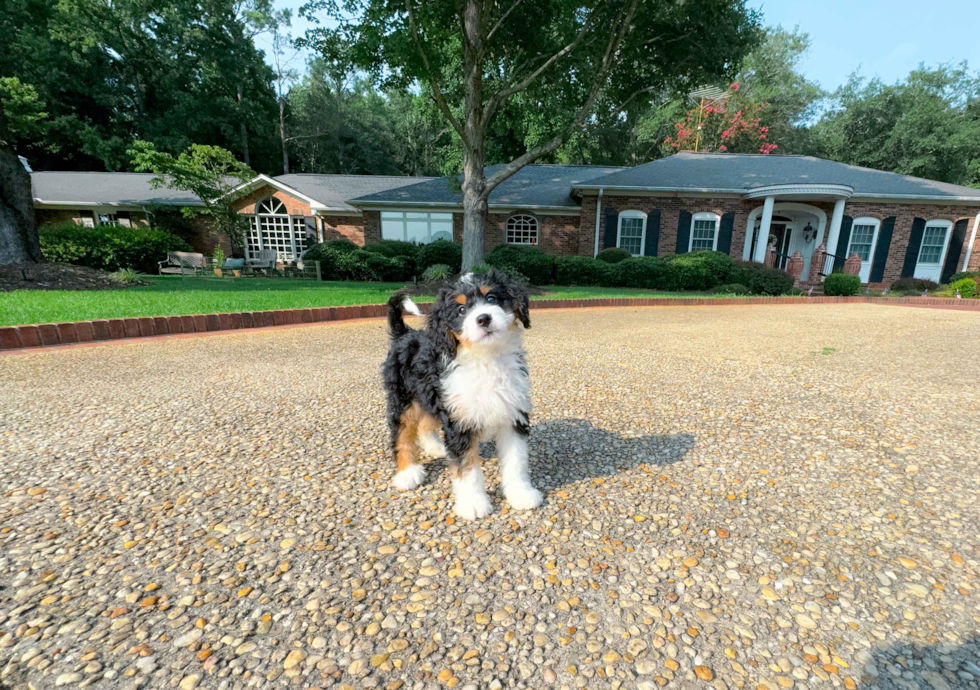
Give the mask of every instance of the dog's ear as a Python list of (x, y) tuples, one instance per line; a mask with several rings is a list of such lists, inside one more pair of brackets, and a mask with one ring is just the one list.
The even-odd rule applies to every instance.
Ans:
[(529, 298), (524, 284), (511, 279), (502, 272), (496, 269), (491, 269), (488, 275), (488, 279), (492, 282), (502, 285), (509, 292), (513, 299), (515, 308), (515, 313), (525, 328), (530, 328), (529, 307)]
[(457, 341), (446, 317), (447, 311), (447, 306), (454, 291), (450, 288), (442, 288), (439, 292), (430, 313), (427, 324), (430, 335), (441, 351), (448, 353), (451, 357), (455, 357), (457, 345)]

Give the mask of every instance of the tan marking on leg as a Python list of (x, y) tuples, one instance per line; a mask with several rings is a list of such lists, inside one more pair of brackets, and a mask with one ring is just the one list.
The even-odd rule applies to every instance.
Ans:
[(479, 441), (474, 438), (472, 444), (458, 464), (450, 467), (452, 479), (460, 479), (472, 469), (481, 467), (482, 459), (479, 452)]
[(467, 303), (467, 299), (466, 295), (461, 293), (455, 297), (455, 301), (459, 304), (461, 305), (465, 305)]
[(418, 404), (414, 402), (403, 413), (400, 420), (400, 426), (395, 445), (397, 468), (399, 472), (406, 469), (416, 462), (418, 430), (419, 423), (424, 413)]
[(441, 424), (435, 417), (423, 412), (418, 427), (418, 435), (421, 436), (429, 434), (437, 435), (441, 428)]

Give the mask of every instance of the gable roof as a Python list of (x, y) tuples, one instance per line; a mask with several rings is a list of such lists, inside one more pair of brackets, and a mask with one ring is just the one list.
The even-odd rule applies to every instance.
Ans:
[[(489, 208), (536, 208), (578, 211), (579, 203), (569, 195), (574, 185), (591, 181), (626, 169), (621, 167), (606, 166), (550, 165), (528, 165), (496, 187), (491, 193), (489, 199)], [(461, 206), (462, 194), (458, 189), (462, 177), (457, 175), (455, 185), (451, 177), (433, 178), (424, 182), (350, 199), (350, 203), (359, 206)], [(484, 174), (491, 175), (502, 166), (487, 166)]]
[(434, 179), (426, 177), (323, 174), (299, 173), (275, 176), (274, 180), (295, 190), (321, 204), (329, 210), (358, 213), (358, 209), (346, 202), (353, 198), (391, 190)]
[(149, 173), (91, 172), (31, 172), (34, 203), (78, 207), (106, 205), (113, 206), (161, 204), (174, 205), (201, 205), (199, 200), (192, 192), (165, 188), (153, 189), (149, 181), (156, 176)]
[(813, 184), (845, 185), (853, 189), (853, 197), (967, 200), (980, 200), (980, 189), (973, 188), (855, 166), (810, 156), (681, 152), (677, 154), (584, 183), (573, 185), (578, 189), (605, 189), (706, 192), (747, 193), (755, 189), (774, 185)]

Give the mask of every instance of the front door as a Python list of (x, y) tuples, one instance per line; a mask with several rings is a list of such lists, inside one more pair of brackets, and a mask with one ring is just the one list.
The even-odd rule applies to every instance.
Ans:
[(773, 245), (772, 241), (775, 237), (775, 248), (777, 253), (775, 267), (785, 270), (787, 254), (792, 233), (791, 229), (787, 224), (773, 222), (770, 226), (770, 245)]
[(857, 253), (862, 262), (859, 274), (861, 283), (868, 283), (878, 235), (879, 226), (876, 220), (874, 223), (861, 223), (855, 222), (852, 226), (846, 257), (850, 257), (852, 253)]

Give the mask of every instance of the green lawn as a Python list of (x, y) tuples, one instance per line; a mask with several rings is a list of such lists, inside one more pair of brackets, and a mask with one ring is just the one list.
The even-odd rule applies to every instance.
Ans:
[[(117, 290), (65, 291), (19, 291), (0, 293), (0, 326), (141, 316), (154, 316), (267, 310), (384, 303), (393, 291), (404, 286), (397, 283), (316, 282), (268, 278), (232, 279), (168, 276), (142, 276), (149, 285)], [(697, 297), (705, 295), (693, 293), (670, 293), (641, 290), (601, 288), (550, 287), (547, 294), (532, 299), (570, 299), (668, 296)], [(416, 298), (421, 302), (433, 300), (425, 296)]]

